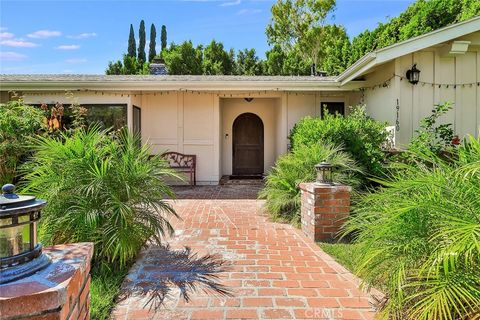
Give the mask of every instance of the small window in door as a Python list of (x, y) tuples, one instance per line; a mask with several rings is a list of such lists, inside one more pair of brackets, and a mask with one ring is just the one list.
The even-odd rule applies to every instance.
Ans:
[(337, 113), (343, 116), (345, 115), (345, 106), (344, 102), (322, 102), (321, 105), (321, 117), (323, 120), (324, 116), (325, 109), (327, 110), (329, 114), (336, 115)]

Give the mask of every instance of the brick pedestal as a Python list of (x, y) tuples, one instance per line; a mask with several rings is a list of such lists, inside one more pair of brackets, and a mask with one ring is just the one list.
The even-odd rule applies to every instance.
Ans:
[(351, 187), (343, 185), (321, 185), (314, 183), (300, 183), (301, 195), (301, 220), (302, 230), (308, 237), (314, 241), (331, 242), (337, 237), (337, 233), (340, 229), (348, 217), (350, 209), (350, 199)]
[(93, 252), (93, 243), (77, 243), (44, 248), (43, 252), (51, 257), (52, 263), (46, 268), (28, 277), (12, 282), (0, 285), (0, 319), (5, 320), (21, 319), (40, 320), (81, 320), (90, 319), (89, 313), (90, 291), (90, 262)]

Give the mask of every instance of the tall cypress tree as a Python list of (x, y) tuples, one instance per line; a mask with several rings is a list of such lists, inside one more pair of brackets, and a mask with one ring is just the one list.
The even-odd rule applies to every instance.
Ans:
[(146, 60), (145, 45), (146, 47), (146, 40), (145, 25), (144, 20), (141, 20), (140, 24), (139, 33), (139, 38), (138, 55), (138, 59), (139, 63), (143, 64)]
[(150, 33), (149, 54), (148, 61), (151, 62), (156, 55), (156, 29), (154, 24), (153, 23), (151, 24)]
[(167, 33), (166, 26), (164, 25), (162, 25), (161, 30), (161, 46), (162, 52), (167, 46)]
[(130, 28), (130, 30), (128, 42), (128, 56), (135, 57), (136, 57), (136, 44), (134, 32), (133, 26), (131, 23)]

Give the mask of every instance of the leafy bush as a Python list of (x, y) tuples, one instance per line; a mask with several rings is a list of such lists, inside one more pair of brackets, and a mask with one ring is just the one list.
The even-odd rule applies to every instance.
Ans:
[(420, 128), (416, 132), (416, 136), (411, 141), (409, 145), (409, 150), (416, 150), (423, 151), (425, 148), (433, 152), (438, 153), (442, 151), (452, 151), (452, 142), (454, 138), (454, 132), (451, 124), (448, 123), (437, 125), (440, 117), (447, 113), (452, 108), (450, 103), (447, 103), (435, 105), (431, 115), (425, 118), (420, 121)]
[(388, 133), (385, 128), (388, 124), (379, 122), (366, 115), (364, 107), (354, 108), (352, 113), (346, 117), (325, 113), (324, 119), (307, 117), (296, 124), (292, 130), (290, 136), (292, 151), (302, 146), (311, 146), (319, 142), (328, 142), (342, 146), (345, 151), (363, 168), (366, 174), (378, 176), (383, 172), (383, 164), (385, 155), (382, 149), (382, 144), (388, 139)]
[(420, 159), (413, 163), (395, 164), (400, 170), (394, 172), (390, 180), (381, 182), (384, 186), (376, 192), (365, 195), (355, 210), (355, 214), (346, 226), (346, 232), (356, 234), (361, 252), (357, 274), (362, 277), (366, 285), (383, 284), (382, 289), (387, 293), (388, 298), (381, 314), (382, 319), (477, 319), (480, 301), (480, 140), (471, 137), (466, 144), (460, 146), (455, 159), (443, 160), (437, 153), (430, 150), (416, 151), (412, 159)]
[(95, 126), (89, 129), (78, 129), (71, 137), (64, 134), (61, 138), (39, 137), (35, 139), (35, 155), (25, 168), (25, 192), (31, 192), (49, 201), (44, 211), (41, 229), (42, 241), (46, 244), (89, 241), (95, 242), (95, 259), (99, 262), (105, 262), (115, 265), (123, 266), (136, 256), (139, 250), (148, 239), (159, 244), (163, 234), (173, 231), (165, 215), (175, 215), (173, 208), (163, 200), (165, 196), (173, 197), (171, 189), (164, 184), (164, 177), (173, 175), (159, 156), (150, 157), (149, 147), (140, 145), (138, 136), (134, 136), (125, 129), (115, 138)]
[(266, 199), (266, 208), (274, 217), (296, 222), (298, 222), (300, 217), (300, 193), (299, 184), (303, 182), (310, 182), (315, 180), (316, 175), (314, 166), (320, 162), (326, 160), (339, 168), (336, 170), (335, 181), (342, 182), (354, 186), (358, 185), (358, 180), (354, 174), (360, 172), (351, 156), (344, 152), (339, 148), (331, 144), (318, 142), (309, 146), (298, 146), (293, 152), (280, 157), (266, 178), (266, 183), (264, 188), (260, 193), (260, 197)]
[(27, 105), (21, 100), (11, 101), (5, 104), (0, 104), (0, 181), (2, 185), (6, 183), (12, 183), (16, 176), (16, 171), (19, 164), (29, 155), (28, 140), (37, 133), (46, 128), (42, 111)]

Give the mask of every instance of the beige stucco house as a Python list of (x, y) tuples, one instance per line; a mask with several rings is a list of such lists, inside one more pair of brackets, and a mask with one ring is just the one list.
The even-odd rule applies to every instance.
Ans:
[[(215, 184), (225, 175), (266, 173), (278, 157), (288, 150), (288, 135), (295, 123), (305, 116), (321, 116), (321, 105), (348, 115), (348, 107), (366, 103), (368, 114), (396, 128), (395, 137), (397, 146), (405, 145), (417, 129), (419, 120), (429, 114), (434, 104), (449, 101), (455, 106), (443, 121), (452, 123), (458, 135), (472, 134), (478, 136), (480, 128), (480, 16), (367, 54), (339, 76), (331, 77), (309, 76), (305, 77), (229, 76), (178, 76), (160, 75), (138, 76), (72, 75), (0, 75), (1, 102), (8, 100), (12, 90), (21, 93), (27, 103), (34, 104), (62, 102), (69, 103), (64, 91), (72, 91), (79, 103), (97, 109), (115, 107), (125, 110), (125, 125), (141, 133), (144, 142), (151, 144), (155, 152), (173, 151), (197, 155), (197, 183)], [(405, 74), (415, 63), (420, 72), (419, 82), (415, 85), (409, 82)]]

